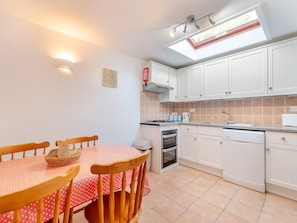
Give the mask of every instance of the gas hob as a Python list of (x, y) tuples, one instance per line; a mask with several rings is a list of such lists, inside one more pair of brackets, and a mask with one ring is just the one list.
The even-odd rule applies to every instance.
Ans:
[(139, 124), (146, 125), (154, 125), (158, 126), (167, 125), (178, 124), (178, 122), (176, 122), (168, 120), (147, 120), (149, 121), (144, 121)]

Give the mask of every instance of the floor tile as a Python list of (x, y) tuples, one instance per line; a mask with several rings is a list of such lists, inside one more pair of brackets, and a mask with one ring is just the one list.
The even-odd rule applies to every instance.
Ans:
[(178, 217), (178, 219), (173, 223), (211, 223), (211, 222), (200, 216), (194, 212), (189, 210), (186, 211)]
[(207, 191), (202, 197), (201, 195), (201, 199), (206, 201), (217, 206), (218, 206), (223, 209), (226, 207), (230, 200), (230, 197), (228, 197), (214, 191)]
[(166, 219), (170, 222), (175, 222), (173, 221), (187, 209), (177, 203), (169, 199), (165, 199), (164, 201), (158, 204), (154, 207), (151, 209), (153, 210), (161, 216)]
[(246, 220), (251, 223), (256, 223), (258, 219), (260, 214), (260, 210), (235, 200), (232, 200), (228, 205), (226, 209), (226, 210), (235, 215), (241, 218)]
[(249, 221), (243, 219), (227, 211), (225, 211), (218, 217), (217, 221), (214, 222), (218, 223), (249, 223)]
[(190, 210), (194, 212), (200, 216), (211, 222), (214, 222), (221, 213), (223, 209), (219, 208), (219, 207), (208, 202), (200, 199), (188, 208)]

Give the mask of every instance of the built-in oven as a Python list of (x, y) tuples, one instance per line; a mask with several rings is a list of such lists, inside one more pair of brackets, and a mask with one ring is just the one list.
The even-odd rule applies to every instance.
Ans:
[(162, 151), (162, 168), (164, 168), (171, 165), (175, 163), (177, 163), (177, 129), (173, 129), (169, 130), (165, 130), (161, 131), (162, 144), (161, 142), (162, 147), (161, 149)]

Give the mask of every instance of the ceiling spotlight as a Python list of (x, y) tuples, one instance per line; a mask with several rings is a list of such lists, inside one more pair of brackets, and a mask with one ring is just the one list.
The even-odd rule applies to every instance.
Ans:
[(187, 24), (186, 22), (184, 28), (183, 33), (186, 33), (187, 28)]
[(199, 31), (200, 27), (198, 24), (198, 20), (196, 20), (195, 22), (195, 26)]
[(208, 17), (208, 21), (213, 25), (215, 25), (215, 22), (210, 18), (210, 14)]
[(177, 27), (173, 28), (171, 32), (170, 31), (170, 36), (173, 37), (175, 36), (176, 28)]
[(183, 25), (184, 25), (183, 33), (186, 33), (187, 31), (187, 26), (192, 23), (194, 22), (195, 24), (195, 26), (198, 30), (202, 28), (200, 27), (198, 22), (203, 19), (209, 18), (208, 19), (208, 21), (213, 25), (216, 23), (209, 17), (215, 13), (210, 13), (212, 14), (208, 14), (203, 16), (196, 19), (194, 15), (191, 15), (187, 16), (186, 21), (183, 22), (179, 24), (172, 28), (172, 30), (170, 34), (171, 37), (174, 37), (175, 33), (177, 28)]
[(195, 16), (194, 15), (191, 15), (187, 16), (187, 18), (186, 23), (190, 23), (194, 22), (195, 18)]

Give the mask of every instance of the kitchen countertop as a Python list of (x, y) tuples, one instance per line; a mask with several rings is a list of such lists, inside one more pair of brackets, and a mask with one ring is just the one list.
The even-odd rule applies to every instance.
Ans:
[(242, 123), (229, 124), (220, 122), (162, 122), (158, 123), (154, 122), (146, 122), (144, 121), (139, 124), (144, 125), (151, 125), (160, 126), (181, 125), (187, 125), (202, 126), (215, 127), (219, 127), (231, 129), (252, 130), (265, 131), (269, 131), (286, 132), (297, 133), (297, 127), (287, 126), (279, 126), (261, 125), (257, 125)]

